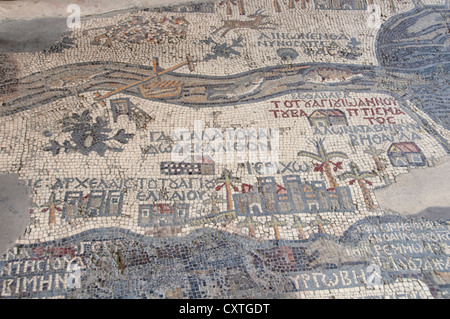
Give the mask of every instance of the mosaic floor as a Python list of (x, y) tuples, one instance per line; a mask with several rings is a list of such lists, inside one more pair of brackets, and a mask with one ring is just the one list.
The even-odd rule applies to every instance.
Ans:
[(412, 171), (430, 169), (450, 152), (449, 63), (450, 49), (448, 1), (442, 0), (385, 1), (377, 0), (223, 0), (136, 10), (81, 21), (81, 27), (68, 29), (60, 41), (40, 52), (19, 52), (0, 55), (0, 173), (16, 175), (27, 186), (31, 203), (27, 227), (0, 259), (0, 298), (276, 298), (450, 298), (449, 219), (406, 216), (380, 206), (374, 193), (395, 184), (399, 176)]

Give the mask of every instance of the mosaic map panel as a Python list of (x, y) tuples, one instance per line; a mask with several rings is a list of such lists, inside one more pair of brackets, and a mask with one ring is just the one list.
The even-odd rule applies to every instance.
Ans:
[[(379, 206), (374, 191), (392, 186), (401, 174), (428, 169), (450, 152), (449, 65), (450, 58), (449, 13), (448, 1), (290, 0), (205, 1), (204, 2), (145, 9), (82, 21), (80, 28), (69, 29), (59, 42), (44, 51), (1, 55), (0, 172), (17, 175), (28, 187), (32, 203), (29, 226), (0, 260), (0, 298), (448, 298), (450, 289), (449, 221), (405, 216)], [(374, 3), (382, 11), (378, 27), (370, 21)]]

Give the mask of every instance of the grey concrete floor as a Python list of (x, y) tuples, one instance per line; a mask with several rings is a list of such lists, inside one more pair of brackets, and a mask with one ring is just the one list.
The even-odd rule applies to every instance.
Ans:
[(100, 16), (104, 17), (114, 15), (124, 11), (129, 11), (166, 5), (171, 5), (200, 1), (172, 0), (145, 0), (141, 1), (131, 0), (112, 1), (106, 0), (87, 1), (83, 0), (64, 0), (26, 1), (0, 1), (0, 53), (43, 51), (61, 39), (64, 34), (70, 31), (67, 27), (67, 18), (70, 14), (66, 8), (71, 4), (76, 4), (80, 6), (81, 21)]
[(0, 253), (2, 253), (13, 246), (14, 242), (23, 234), (30, 221), (30, 213), (31, 203), (28, 195), (28, 191), (26, 185), (18, 179), (18, 175), (8, 175), (0, 175)]
[(402, 175), (398, 177), (396, 183), (385, 189), (376, 192), (376, 197), (381, 207), (385, 209), (390, 209), (395, 211), (402, 215), (410, 215), (423, 216), (431, 219), (450, 218), (450, 157), (446, 156), (433, 167), (424, 169), (413, 169), (407, 174)]
[(20, 52), (41, 51), (48, 48), (57, 41), (61, 39), (67, 28), (66, 23), (66, 19), (62, 18), (39, 18), (35, 19), (22, 21), (20, 20), (12, 20), (0, 22), (0, 53)]
[(19, 0), (17, 1), (0, 1), (0, 21), (6, 19), (31, 19), (49, 17), (57, 17), (66, 19), (72, 13), (67, 11), (67, 7), (72, 4), (77, 4), (80, 8), (80, 13), (82, 17), (107, 13), (121, 10), (138, 9), (153, 7), (174, 5), (176, 4), (192, 2), (202, 2), (198, 0), (185, 1), (187, 0)]

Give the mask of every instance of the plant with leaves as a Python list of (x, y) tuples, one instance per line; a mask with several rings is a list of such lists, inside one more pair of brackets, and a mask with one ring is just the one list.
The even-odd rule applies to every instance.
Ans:
[(281, 8), (278, 2), (278, 0), (273, 0), (274, 2), (274, 7), (276, 12), (281, 12)]
[(375, 211), (375, 205), (372, 198), (369, 190), (366, 185), (372, 186), (372, 182), (367, 179), (369, 178), (377, 176), (371, 172), (361, 172), (358, 167), (354, 162), (350, 162), (350, 171), (344, 173), (340, 175), (341, 178), (346, 179), (350, 178), (349, 184), (352, 185), (357, 182), (360, 188), (364, 198), (365, 205), (369, 211)]
[(348, 159), (348, 157), (345, 153), (341, 152), (327, 152), (323, 144), (324, 140), (320, 139), (315, 142), (317, 153), (314, 153), (306, 151), (302, 151), (298, 152), (297, 156), (303, 156), (311, 158), (319, 162), (314, 164), (315, 166), (314, 171), (317, 172), (325, 173), (329, 181), (330, 187), (328, 190), (334, 190), (338, 185), (334, 177), (332, 172), (331, 165), (333, 165), (333, 170), (335, 173), (338, 169), (342, 169), (342, 162), (340, 161), (335, 163), (331, 161), (333, 158), (337, 158)]
[(226, 201), (226, 200), (221, 197), (218, 196), (217, 192), (213, 192), (210, 197), (210, 198), (202, 202), (205, 204), (211, 204), (211, 211), (215, 214), (219, 213), (220, 211), (218, 204), (227, 202)]
[(289, 0), (288, 8), (289, 7), (291, 9), (295, 8), (295, 2), (297, 2), (301, 1), (301, 9), (305, 9), (306, 7), (306, 3), (308, 2), (309, 4), (309, 0)]
[(272, 219), (264, 224), (267, 226), (269, 226), (274, 228), (275, 234), (275, 239), (280, 239), (281, 237), (279, 231), (279, 226), (285, 226), (286, 224), (287, 223), (283, 221), (279, 221), (278, 218), (274, 217), (272, 217)]
[[(301, 9), (305, 9), (306, 8), (306, 4), (308, 2), (309, 4), (309, 0), (289, 0), (288, 3), (288, 8), (290, 9), (294, 9), (295, 7), (295, 3), (300, 1), (301, 3)], [(274, 0), (274, 7), (276, 12), (281, 12), (281, 7), (278, 1), (279, 0)]]
[(294, 222), (292, 225), (292, 227), (294, 227), (298, 229), (299, 231), (299, 239), (306, 239), (306, 236), (303, 229), (306, 225), (305, 223), (301, 221), (301, 219), (297, 216), (293, 216), (294, 220)]
[(361, 43), (360, 41), (359, 41), (355, 38), (350, 38), (352, 39), (348, 42), (346, 47), (339, 50), (337, 53), (340, 57), (345, 57), (343, 58), (354, 60), (361, 56), (362, 56), (363, 52), (360, 47)]
[(232, 15), (232, 5), (237, 6), (239, 11), (240, 16), (241, 15), (245, 15), (246, 14), (245, 9), (244, 0), (235, 0), (237, 1), (229, 0), (225, 0), (218, 3), (220, 4), (218, 5), (223, 6), (225, 3), (226, 7), (226, 11), (227, 15)]
[(57, 206), (61, 205), (61, 201), (60, 200), (56, 200), (56, 196), (54, 192), (52, 192), (47, 202), (40, 207), (46, 207), (41, 211), (45, 213), (45, 212), (50, 211), (49, 220), (49, 224), (50, 226), (54, 224), (55, 222), (56, 215), (56, 211), (60, 212), (63, 210)]
[(74, 113), (72, 116), (64, 118), (62, 122), (63, 126), (62, 132), (71, 132), (71, 140), (65, 140), (61, 146), (56, 140), (51, 140), (51, 145), (44, 148), (44, 151), (51, 151), (54, 156), (59, 154), (62, 149), (67, 153), (71, 150), (77, 151), (84, 155), (90, 155), (88, 154), (93, 151), (103, 157), (106, 151), (120, 152), (124, 149), (111, 146), (110, 141), (115, 141), (126, 145), (135, 134), (127, 134), (124, 129), (118, 130), (114, 136), (109, 136), (112, 131), (108, 126), (108, 122), (101, 117), (97, 117), (95, 123), (89, 114), (89, 110), (85, 110), (81, 115)]
[(235, 49), (235, 48), (239, 47), (243, 47), (242, 42), (243, 38), (241, 36), (237, 39), (233, 39), (231, 45), (229, 45), (226, 43), (218, 43), (211, 38), (211, 37), (206, 40), (201, 40), (200, 42), (208, 45), (212, 43), (213, 45), (212, 50), (212, 54), (208, 54), (204, 59), (203, 61), (206, 62), (212, 59), (216, 60), (219, 56), (220, 57), (228, 59), (233, 55), (237, 56), (241, 54), (240, 52)]
[(310, 225), (312, 227), (318, 227), (318, 233), (323, 234), (325, 234), (326, 233), (324, 227), (322, 226), (330, 224), (330, 221), (328, 220), (323, 219), (318, 215), (317, 215), (314, 221), (310, 222), (309, 226)]
[(250, 237), (254, 238), (255, 236), (255, 230), (257, 227), (262, 225), (262, 224), (258, 222), (253, 220), (251, 216), (247, 216), (245, 219), (237, 224), (237, 227), (242, 228), (246, 227), (247, 228), (249, 229), (249, 233)]
[(225, 185), (226, 192), (227, 206), (227, 210), (230, 211), (234, 208), (233, 207), (232, 188), (235, 192), (239, 192), (239, 188), (232, 183), (236, 183), (240, 182), (240, 178), (233, 177), (231, 171), (225, 169), (222, 173), (221, 177), (217, 180), (218, 183), (222, 183), (222, 184), (216, 187), (216, 191), (220, 191)]
[(384, 150), (375, 148), (372, 144), (371, 146), (370, 146), (364, 150), (364, 154), (365, 153), (371, 156), (374, 160), (376, 165), (376, 169), (379, 171), (384, 171), (385, 169), (385, 165), (381, 163), (381, 161), (380, 157), (384, 152)]

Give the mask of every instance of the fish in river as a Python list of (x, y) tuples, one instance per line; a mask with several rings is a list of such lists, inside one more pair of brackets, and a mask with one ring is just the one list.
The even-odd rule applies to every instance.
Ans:
[(362, 73), (355, 72), (347, 68), (323, 67), (315, 67), (306, 71), (304, 75), (303, 74), (303, 79), (305, 82), (322, 83), (326, 84), (346, 82), (351, 80), (357, 77), (361, 77)]
[(264, 82), (265, 78), (262, 74), (253, 74), (242, 79), (224, 88), (210, 88), (208, 91), (208, 100), (227, 99), (237, 98), (252, 95), (257, 93)]

